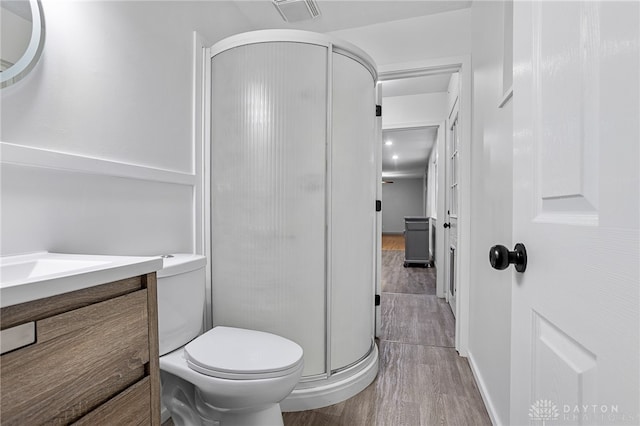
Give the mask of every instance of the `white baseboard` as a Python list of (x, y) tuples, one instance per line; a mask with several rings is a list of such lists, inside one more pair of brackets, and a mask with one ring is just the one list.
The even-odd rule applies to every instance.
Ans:
[(472, 373), (475, 379), (482, 398), (489, 415), (491, 421), (493, 425), (498, 426), (502, 426), (502, 423), (500, 423), (498, 414), (492, 401), (489, 395), (487, 390), (486, 385), (478, 369), (472, 353), (471, 351), (467, 351), (467, 357)]

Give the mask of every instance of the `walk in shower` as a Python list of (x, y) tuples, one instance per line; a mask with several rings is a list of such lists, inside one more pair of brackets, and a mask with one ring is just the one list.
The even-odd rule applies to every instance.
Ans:
[(375, 65), (369, 56), (354, 46), (322, 34), (288, 30), (269, 30), (240, 34), (221, 41), (210, 49), (211, 189), (211, 299), (213, 325), (223, 325), (268, 331), (288, 338), (303, 346), (305, 366), (302, 381), (282, 406), (284, 410), (301, 410), (332, 404), (354, 395), (374, 380), (377, 371), (378, 353), (374, 341), (376, 195), (376, 170)]

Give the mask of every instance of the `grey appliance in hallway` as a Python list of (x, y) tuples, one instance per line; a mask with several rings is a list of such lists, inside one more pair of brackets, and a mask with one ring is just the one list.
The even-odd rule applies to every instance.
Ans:
[(430, 218), (421, 216), (405, 216), (405, 254), (404, 267), (408, 267), (412, 264), (423, 264), (426, 268), (432, 264), (432, 252), (430, 249), (430, 229), (429, 222)]

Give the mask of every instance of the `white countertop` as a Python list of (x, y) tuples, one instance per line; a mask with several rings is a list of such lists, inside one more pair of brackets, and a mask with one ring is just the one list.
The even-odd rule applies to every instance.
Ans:
[(5, 307), (61, 294), (145, 274), (162, 269), (163, 265), (162, 257), (88, 255), (39, 252), (29, 254), (0, 257), (0, 307)]

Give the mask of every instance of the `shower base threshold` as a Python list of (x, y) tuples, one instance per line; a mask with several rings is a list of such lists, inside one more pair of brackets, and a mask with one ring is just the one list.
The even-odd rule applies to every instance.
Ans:
[(324, 407), (344, 401), (354, 396), (363, 390), (374, 381), (377, 375), (379, 354), (377, 345), (373, 344), (370, 353), (355, 364), (330, 376), (301, 382), (287, 398), (280, 403), (281, 408), (283, 412), (292, 412), (310, 410)]

